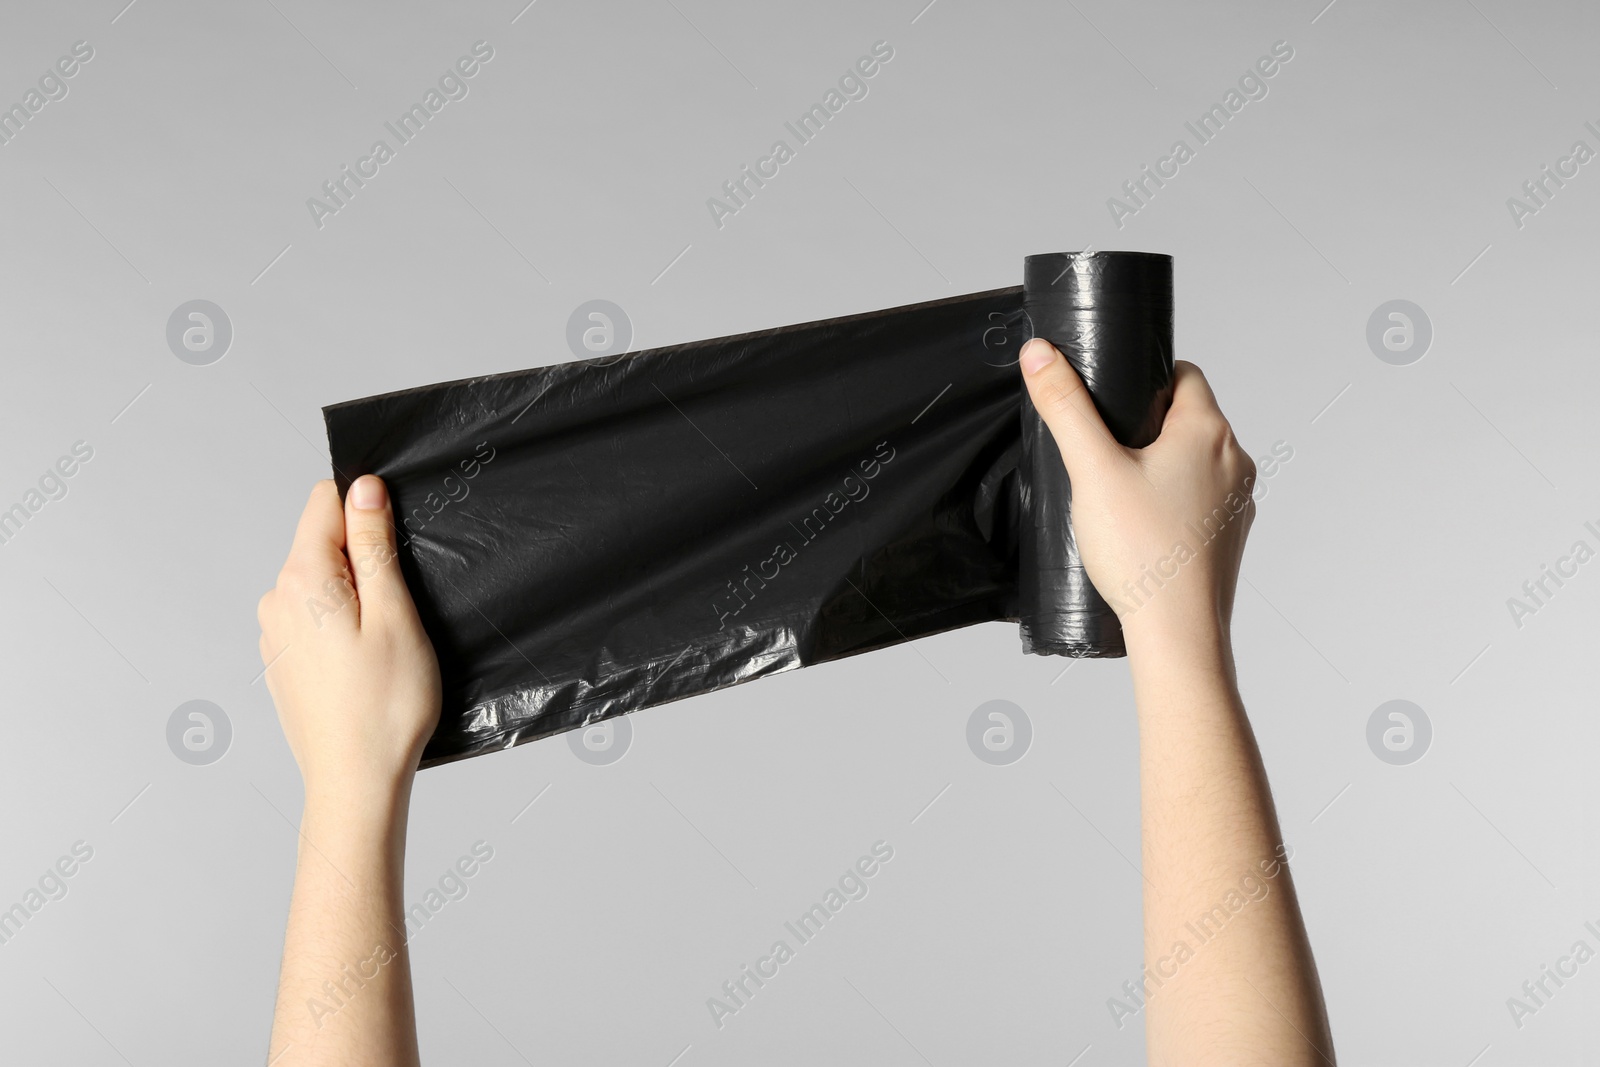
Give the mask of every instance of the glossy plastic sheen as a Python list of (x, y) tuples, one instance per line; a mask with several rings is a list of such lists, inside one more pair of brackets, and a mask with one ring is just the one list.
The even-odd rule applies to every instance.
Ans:
[[(1024, 307), (1034, 333), (1054, 343), (1079, 373), (1112, 435), (1123, 445), (1142, 447), (1155, 440), (1171, 401), (1173, 380), (1172, 262), (1169, 256), (1133, 253), (1035, 255), (1025, 262)], [(1126, 653), (1117, 616), (1086, 576), (1070, 524), (1071, 488), (1059, 448), (1024, 391), (1021, 395), (1022, 417), (1021, 539), (1020, 628), (1025, 652), (1083, 657), (1121, 656)]]
[(1033, 327), (1073, 358), (1116, 435), (1137, 444), (1155, 437), (1171, 383), (1171, 264), (1167, 256), (1106, 252), (1029, 257), (1025, 285), (860, 315), (386, 394), (324, 409), (340, 494), (357, 475), (375, 472), (388, 482), (400, 531), (399, 563), (441, 660), (445, 711), (423, 757), (426, 766), (496, 750), (686, 696), (980, 622), (1022, 618), (1025, 648), (1087, 657), (1123, 654), (1117, 622), (1084, 577), (1066, 521), (1071, 496), (1056, 447), (1026, 403), (1014, 359)]

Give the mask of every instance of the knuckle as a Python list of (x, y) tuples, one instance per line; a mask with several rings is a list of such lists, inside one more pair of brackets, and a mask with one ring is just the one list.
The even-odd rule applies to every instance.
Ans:
[(348, 542), (350, 549), (369, 555), (381, 556), (389, 551), (391, 540), (390, 531), (385, 527), (371, 526), (351, 530), (348, 535)]
[(1041, 384), (1042, 413), (1054, 416), (1066, 415), (1073, 407), (1076, 388), (1070, 387), (1057, 378)]
[(277, 578), (276, 591), (287, 596), (293, 596), (315, 585), (315, 577), (302, 565), (292, 560), (285, 563)]

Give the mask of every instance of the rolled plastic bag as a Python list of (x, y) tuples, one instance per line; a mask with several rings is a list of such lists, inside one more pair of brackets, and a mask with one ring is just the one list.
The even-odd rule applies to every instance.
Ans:
[[(1173, 298), (1171, 257), (1133, 253), (1035, 255), (1026, 259), (1023, 305), (1033, 332), (1058, 347), (1081, 377), (1113, 437), (1125, 446), (1141, 448), (1156, 440), (1171, 400), (1173, 381)], [(1023, 389), (1019, 392), (1022, 411), (1022, 476), (1018, 481), (1021, 506), (1020, 629), (1025, 652), (1086, 657), (1123, 656), (1125, 648), (1116, 614), (1087, 578), (1071, 526), (1071, 486), (1059, 448)]]
[(1078, 369), (1114, 435), (1135, 447), (1155, 438), (1170, 400), (1172, 375), (1171, 258), (1147, 253), (1097, 252), (1028, 256), (1023, 286), (634, 353), (441, 384), (333, 405), (324, 410), (339, 493), (363, 473), (384, 477), (395, 509), (400, 565), (439, 657), (445, 692), (441, 722), (424, 753), (423, 767), (496, 750), (699, 693), (981, 622), (1020, 620), (1025, 651), (1075, 656), (1124, 655), (1118, 621), (1085, 577), (1069, 525), (1070, 489), (1058, 450), (1029, 404), (1014, 365), (1020, 345), (1036, 332), (1057, 344)]

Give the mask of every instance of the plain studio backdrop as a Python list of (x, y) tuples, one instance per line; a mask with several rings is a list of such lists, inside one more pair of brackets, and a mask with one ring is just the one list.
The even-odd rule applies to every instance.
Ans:
[[(1242, 687), (1269, 769), (1340, 1051), (1348, 1064), (1557, 1065), (1594, 1062), (1600, 962), (1560, 964), (1600, 921), (1594, 839), (1600, 496), (1596, 491), (1594, 309), (1600, 181), (1595, 11), (1578, 3), (1171, 2), (734, 4), (725, 0), (320, 5), (301, 1), (100, 0), (5, 11), (0, 53), (0, 157), (0, 316), (6, 367), (0, 426), (0, 510), (17, 507), (0, 548), (6, 743), (0, 982), (8, 1063), (207, 1064), (264, 1061), (297, 838), (301, 785), (260, 675), (254, 604), (275, 577), (311, 482), (329, 474), (320, 406), (389, 390), (570, 360), (568, 320), (585, 301), (610, 300), (627, 314), (636, 349), (1014, 285), (1027, 253), (1099, 247), (1175, 256), (1178, 355), (1202, 365), (1249, 452), (1293, 451), (1264, 483), (1234, 620)], [(423, 772), (414, 797), (405, 898), (427, 914), (412, 940), (422, 1050), (436, 1064), (1140, 1064), (1142, 1015), (1115, 1025), (1109, 1003), (1141, 970), (1136, 733), (1126, 664), (1023, 657), (1014, 625), (993, 623), (638, 713), (621, 760), (586, 762), (563, 737)], [(720, 1028), (707, 1006), (878, 841), (894, 851), (869, 884)], [(1023, 709), (1032, 737), (1021, 760), (986, 763), (967, 742), (974, 709), (997, 699)], [(892, 52), (804, 144), (789, 130), (876, 46)], [(782, 140), (793, 156), (737, 206), (722, 189)], [(388, 129), (433, 89), (440, 104), (404, 142)], [(493, 850), (469, 880), (444, 878), (474, 848)], [(176, 711), (195, 699), (215, 705), (205, 724)], [(1570, 976), (1527, 995), (1547, 965)]]

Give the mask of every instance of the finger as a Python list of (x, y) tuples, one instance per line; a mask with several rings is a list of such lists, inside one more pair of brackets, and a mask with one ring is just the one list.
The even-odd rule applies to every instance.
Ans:
[(317, 585), (324, 579), (338, 576), (345, 568), (346, 563), (343, 551), (345, 536), (344, 513), (332, 480), (322, 480), (314, 486), (299, 522), (285, 569), (304, 569)]
[(346, 549), (354, 575), (357, 594), (363, 606), (362, 617), (363, 625), (390, 606), (411, 603), (398, 564), (392, 507), (385, 484), (376, 475), (363, 475), (352, 484), (347, 495), (345, 519)]
[(1122, 446), (1112, 437), (1086, 388), (1072, 366), (1053, 345), (1041, 338), (1033, 338), (1023, 347), (1019, 360), (1025, 383), (1034, 406), (1052, 434), (1066, 463), (1069, 474), (1075, 477), (1095, 467), (1126, 458)]

